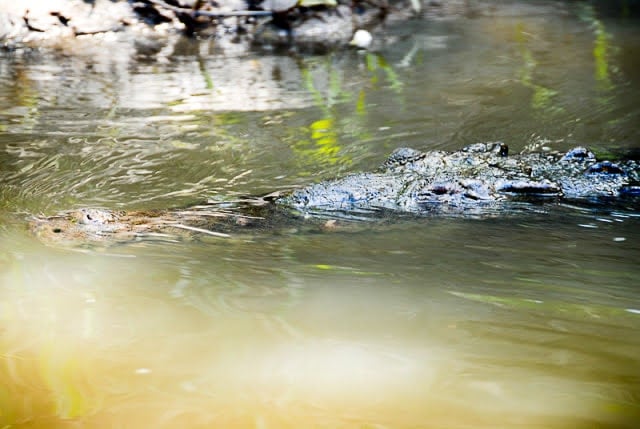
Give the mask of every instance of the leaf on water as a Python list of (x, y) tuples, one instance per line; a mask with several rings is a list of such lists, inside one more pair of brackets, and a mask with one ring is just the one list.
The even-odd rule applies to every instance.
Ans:
[(332, 270), (334, 267), (330, 265), (322, 264), (317, 264), (313, 266), (318, 269), (327, 270)]

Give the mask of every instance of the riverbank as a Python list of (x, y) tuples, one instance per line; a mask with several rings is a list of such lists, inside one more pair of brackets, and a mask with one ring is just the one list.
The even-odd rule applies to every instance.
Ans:
[(93, 0), (26, 0), (19, 2), (0, 4), (0, 42), (5, 49), (14, 49), (40, 47), (59, 47), (80, 39), (103, 40), (129, 38), (135, 43), (147, 43), (151, 40), (176, 35), (184, 35), (201, 38), (215, 38), (223, 46), (232, 44), (246, 48), (257, 47), (268, 49), (325, 50), (347, 46), (358, 29), (374, 31), (385, 23), (425, 16), (436, 17), (458, 16), (489, 12), (492, 6), (469, 0), (441, 1), (402, 0), (385, 0), (366, 2), (345, 0), (223, 0), (216, 2), (189, 0), (151, 0), (129, 1)]

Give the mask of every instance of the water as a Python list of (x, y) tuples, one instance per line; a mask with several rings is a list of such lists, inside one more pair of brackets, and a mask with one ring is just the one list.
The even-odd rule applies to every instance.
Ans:
[(503, 140), (514, 153), (528, 147), (545, 146), (561, 150), (583, 144), (606, 156), (638, 153), (640, 108), (639, 28), (635, 19), (581, 5), (541, 2), (500, 7), (494, 16), (418, 22), (389, 27), (390, 43), (369, 54), (347, 51), (321, 56), (286, 56), (229, 52), (223, 57), (214, 41), (151, 44), (133, 47), (122, 41), (121, 55), (109, 56), (94, 41), (50, 51), (3, 53), (0, 59), (0, 384), (0, 422), (7, 427), (121, 427), (356, 428), (635, 427), (640, 418), (640, 216), (628, 207), (543, 206), (534, 211), (494, 218), (408, 219), (338, 231), (316, 231), (298, 223), (218, 238), (73, 249), (45, 246), (25, 230), (30, 215), (87, 206), (121, 209), (163, 208), (287, 189), (323, 178), (376, 167), (395, 147), (454, 150), (475, 141)]

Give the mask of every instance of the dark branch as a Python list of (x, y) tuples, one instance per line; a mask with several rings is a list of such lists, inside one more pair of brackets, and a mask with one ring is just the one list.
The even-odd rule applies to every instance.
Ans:
[(251, 11), (247, 10), (226, 12), (222, 11), (217, 12), (196, 10), (169, 5), (165, 2), (161, 0), (146, 0), (150, 3), (155, 5), (172, 11), (176, 13), (185, 14), (195, 18), (201, 16), (217, 18), (234, 17), (251, 17), (270, 16), (274, 13), (270, 11)]

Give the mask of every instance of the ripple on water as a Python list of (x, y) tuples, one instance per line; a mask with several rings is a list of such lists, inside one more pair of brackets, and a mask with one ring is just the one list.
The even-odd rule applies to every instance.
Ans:
[[(375, 52), (336, 51), (326, 56), (248, 55), (217, 56), (218, 40), (185, 41), (182, 47), (157, 40), (155, 48), (125, 46), (117, 54), (90, 40), (72, 56), (66, 51), (4, 52), (0, 60), (0, 384), (4, 390), (1, 425), (120, 427), (419, 427), (568, 427), (637, 426), (639, 402), (638, 209), (631, 204), (589, 207), (550, 204), (506, 216), (406, 219), (350, 230), (319, 233), (296, 224), (224, 239), (172, 240), (166, 238), (78, 251), (42, 245), (24, 230), (28, 215), (87, 206), (140, 209), (165, 208), (273, 191), (361, 169), (375, 169), (395, 147), (454, 150), (474, 141), (503, 140), (516, 152), (531, 146), (564, 149), (580, 144), (615, 151), (638, 143), (636, 56), (627, 46), (640, 39), (627, 20), (587, 21), (553, 2), (543, 9), (530, 5), (487, 17), (409, 23), (401, 29), (386, 28), (390, 44)], [(596, 59), (593, 48), (607, 44), (604, 55)]]

